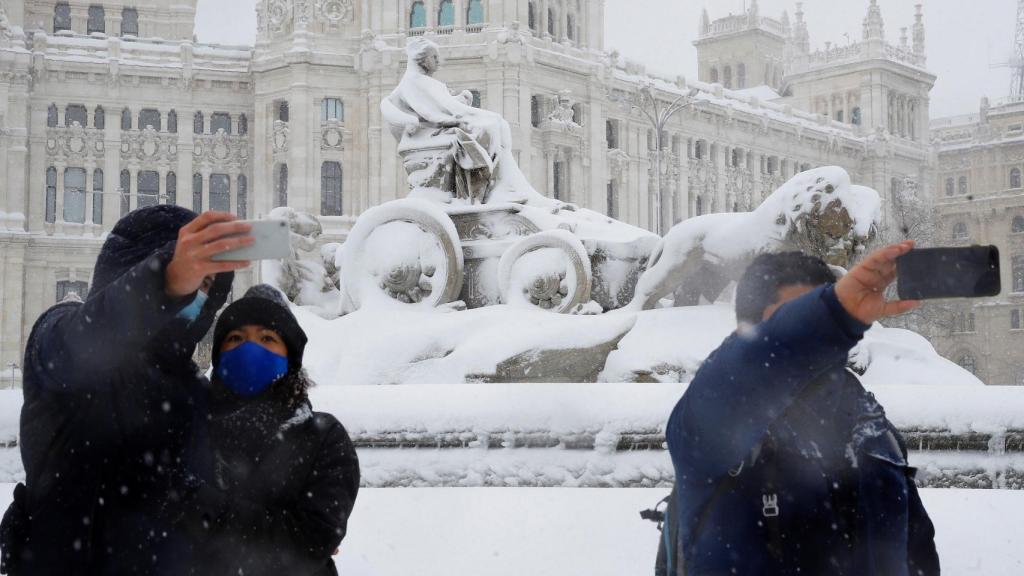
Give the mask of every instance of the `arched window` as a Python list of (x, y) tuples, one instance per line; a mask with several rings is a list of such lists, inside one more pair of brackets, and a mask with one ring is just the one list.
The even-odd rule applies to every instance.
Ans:
[(958, 181), (959, 195), (968, 195), (968, 178), (965, 176), (961, 176)]
[(144, 130), (150, 127), (159, 132), (162, 128), (161, 113), (155, 109), (142, 109), (139, 114), (139, 122), (138, 126), (140, 130)]
[(1012, 259), (1012, 269), (1013, 291), (1015, 293), (1024, 293), (1024, 256), (1017, 256)]
[(1024, 216), (1017, 215), (1013, 218), (1011, 228), (1011, 232), (1015, 234), (1024, 233)]
[(344, 108), (342, 100), (339, 98), (324, 98), (321, 103), (321, 122), (327, 122), (332, 120), (339, 121), (344, 121)]
[(87, 120), (87, 110), (84, 105), (74, 104), (66, 106), (65, 113), (65, 126), (70, 127), (75, 125), (76, 122), (80, 127), (85, 127), (88, 125)]
[(150, 207), (159, 204), (160, 182), (159, 172), (154, 171), (140, 171), (138, 174), (137, 203), (138, 208)]
[(1021, 188), (1021, 170), (1018, 168), (1013, 168), (1010, 172), (1010, 188), (1017, 189)]
[(91, 5), (88, 9), (88, 13), (87, 34), (100, 33), (105, 33), (105, 10), (103, 6), (95, 5)]
[(694, 154), (695, 158), (699, 160), (704, 158), (705, 154), (705, 147), (706, 145), (704, 141), (698, 140), (695, 145), (694, 150)]
[(128, 214), (130, 210), (131, 182), (131, 176), (129, 170), (121, 170), (119, 177), (120, 214), (121, 218)]
[(427, 24), (427, 14), (425, 6), (422, 1), (417, 1), (412, 4), (410, 15), (410, 29), (426, 28)]
[(447, 26), (454, 26), (455, 22), (455, 8), (453, 0), (442, 0), (439, 6), (438, 13), (438, 26), (444, 27)]
[(955, 182), (953, 178), (947, 178), (945, 185), (946, 196), (952, 197), (955, 193)]
[(537, 95), (533, 95), (531, 98), (531, 123), (533, 127), (538, 127), (542, 121), (542, 106), (541, 97)]
[(288, 206), (288, 164), (281, 164), (278, 169), (275, 184), (276, 207)]
[(171, 205), (177, 205), (177, 180), (175, 172), (169, 172), (166, 177), (166, 204)]
[(732, 82), (732, 70), (731, 66), (726, 65), (723, 69), (723, 87), (730, 89), (733, 87)]
[(230, 177), (225, 174), (211, 174), (210, 179), (209, 206), (210, 210), (224, 212), (230, 212)]
[(53, 128), (57, 127), (59, 123), (59, 113), (56, 104), (49, 104), (47, 111), (47, 118), (46, 122), (48, 127)]
[(237, 190), (236, 213), (239, 218), (243, 219), (247, 218), (247, 191), (248, 193), (247, 178), (245, 175), (239, 175), (237, 181)]
[(121, 35), (124, 36), (139, 36), (139, 18), (138, 11), (134, 8), (124, 8), (122, 12)]
[(57, 170), (53, 167), (49, 167), (46, 172), (45, 214), (45, 221), (49, 223), (54, 223), (56, 215)]
[(275, 112), (276, 116), (276, 120), (287, 123), (290, 119), (290, 112), (289, 105), (287, 101), (278, 101)]
[(719, 83), (720, 80), (718, 68), (716, 67), (711, 67), (709, 75), (710, 79), (710, 83)]
[(538, 32), (537, 11), (535, 2), (531, 1), (528, 4), (528, 24), (530, 31)]
[(177, 133), (178, 129), (178, 118), (177, 114), (175, 110), (171, 110), (168, 114), (167, 121), (167, 131), (170, 133)]
[(470, 0), (467, 9), (467, 21), (468, 25), (476, 25), (484, 23), (484, 10), (482, 0)]
[(202, 213), (203, 209), (203, 178), (201, 174), (197, 173), (193, 175), (192, 184), (192, 210), (197, 213)]
[(97, 106), (94, 111), (94, 127), (97, 129), (105, 129), (105, 109), (101, 106)]
[(746, 88), (746, 67), (744, 63), (737, 64), (737, 76), (736, 85), (738, 89), (742, 89)]
[(93, 173), (93, 191), (92, 220), (94, 224), (103, 224), (103, 202), (104, 180), (104, 173), (102, 169), (95, 169)]
[(203, 134), (205, 131), (205, 121), (204, 114), (198, 111), (194, 113), (193, 124), (193, 132), (196, 134)]
[(210, 134), (216, 134), (221, 131), (228, 135), (232, 134), (232, 121), (229, 113), (222, 112), (218, 112), (211, 115), (210, 126)]
[(953, 228), (953, 241), (960, 241), (969, 239), (969, 233), (967, 224), (963, 222), (957, 222)]
[(63, 212), (63, 218), (65, 222), (80, 223), (85, 223), (86, 187), (86, 170), (83, 168), (67, 168), (64, 175)]
[(122, 110), (121, 121), (121, 129), (126, 131), (132, 129), (132, 116), (131, 112), (129, 108), (125, 108)]
[(957, 364), (972, 374), (977, 374), (977, 363), (976, 359), (972, 354), (968, 353), (964, 353), (957, 359)]
[(247, 115), (243, 113), (239, 116), (238, 131), (239, 136), (246, 136), (248, 133), (248, 120)]
[(341, 164), (337, 162), (329, 161), (322, 164), (321, 175), (321, 214), (325, 216), (338, 216), (342, 215), (342, 171)]
[(60, 2), (55, 5), (53, 24), (53, 29), (54, 33), (71, 30), (71, 12), (70, 5), (66, 2)]

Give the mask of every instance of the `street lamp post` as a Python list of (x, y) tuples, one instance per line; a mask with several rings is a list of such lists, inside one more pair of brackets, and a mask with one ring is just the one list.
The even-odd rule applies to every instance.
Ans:
[(639, 111), (648, 121), (655, 131), (656, 175), (657, 190), (654, 199), (654, 213), (656, 217), (654, 224), (654, 231), (659, 234), (665, 234), (671, 226), (671, 214), (665, 214), (662, 207), (665, 206), (663, 177), (665, 128), (674, 116), (683, 109), (693, 104), (699, 91), (695, 88), (678, 96), (667, 105), (655, 96), (651, 83), (647, 83), (625, 98), (618, 97), (612, 93), (609, 94), (609, 99), (629, 109)]

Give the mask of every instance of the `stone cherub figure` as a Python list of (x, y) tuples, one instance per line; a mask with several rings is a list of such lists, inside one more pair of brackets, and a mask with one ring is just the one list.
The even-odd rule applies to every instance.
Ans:
[(849, 175), (841, 167), (819, 168), (798, 174), (773, 193), (754, 212), (709, 214), (685, 220), (673, 227), (652, 252), (649, 265), (638, 281), (634, 299), (626, 308), (632, 310), (652, 309), (662, 298), (674, 294), (676, 306), (699, 305), (702, 299), (713, 303), (730, 282), (737, 280), (752, 260), (760, 253), (798, 250), (821, 258), (833, 266), (850, 268), (867, 243), (875, 239), (882, 201), (875, 190), (851, 184)]
[(518, 166), (512, 153), (510, 126), (500, 114), (473, 107), (471, 93), (466, 90), (454, 96), (446, 85), (433, 77), (440, 67), (439, 47), (429, 40), (412, 39), (407, 47), (408, 68), (398, 86), (381, 104), (382, 117), (399, 144), (399, 151), (409, 176), (410, 196), (444, 202), (485, 203), (510, 202), (557, 210), (568, 206), (542, 196), (530, 185)]

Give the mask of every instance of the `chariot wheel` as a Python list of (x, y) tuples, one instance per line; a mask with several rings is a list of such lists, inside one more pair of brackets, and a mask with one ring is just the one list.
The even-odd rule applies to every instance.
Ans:
[(360, 216), (343, 246), (338, 259), (344, 286), (352, 307), (356, 309), (384, 306), (406, 306), (432, 308), (455, 301), (461, 292), (464, 260), (462, 247), (454, 224), (443, 210), (426, 201), (403, 198), (371, 209)]
[(565, 230), (551, 230), (526, 237), (515, 244), (503, 254), (499, 264), (499, 286), (502, 302), (511, 306), (532, 307), (559, 313), (566, 313), (590, 300), (592, 276), (591, 264), (588, 253), (580, 240)]

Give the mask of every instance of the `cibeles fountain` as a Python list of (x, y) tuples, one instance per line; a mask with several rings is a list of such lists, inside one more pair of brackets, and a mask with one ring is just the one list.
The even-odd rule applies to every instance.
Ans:
[[(853, 184), (841, 167), (823, 167), (796, 175), (751, 212), (698, 216), (679, 223), (664, 238), (590, 210), (545, 197), (532, 187), (513, 157), (510, 125), (497, 113), (473, 107), (469, 92), (454, 93), (434, 76), (440, 65), (438, 47), (427, 39), (413, 39), (407, 47), (408, 69), (399, 84), (381, 104), (382, 117), (395, 140), (410, 185), (407, 197), (372, 208), (359, 217), (343, 245), (317, 243), (320, 227), (314, 218), (282, 207), (270, 216), (291, 221), (295, 251), (289, 260), (264, 265), (264, 277), (278, 285), (295, 304), (324, 365), (312, 368), (319, 380), (388, 383), (492, 381), (575, 382), (656, 380), (687, 381), (703, 359), (735, 327), (728, 288), (756, 255), (768, 251), (800, 250), (823, 258), (838, 268), (848, 268), (875, 238), (881, 202), (876, 191)], [(943, 362), (923, 338), (912, 342), (929, 362)]]

